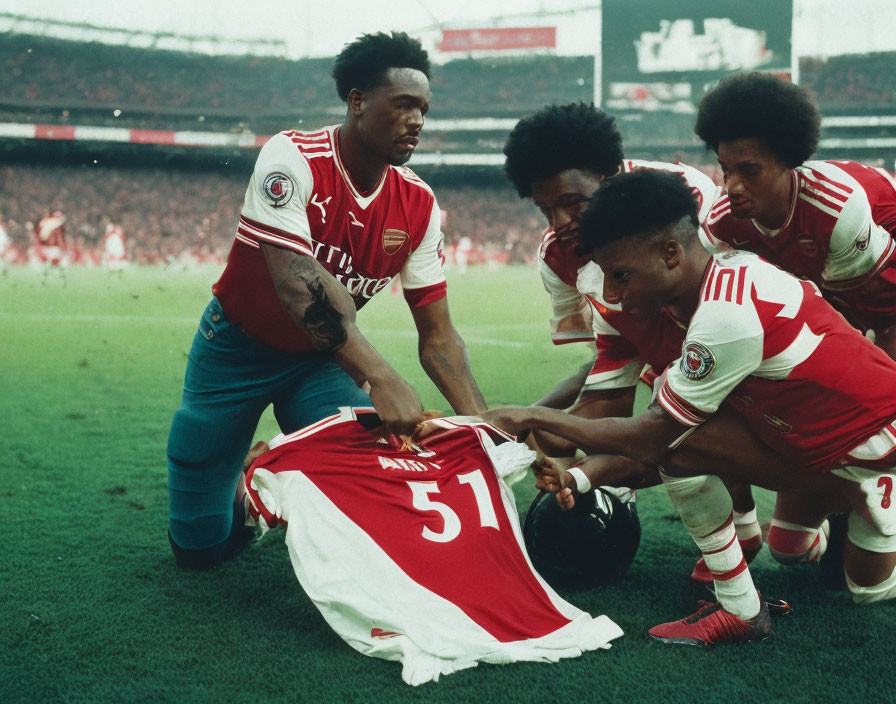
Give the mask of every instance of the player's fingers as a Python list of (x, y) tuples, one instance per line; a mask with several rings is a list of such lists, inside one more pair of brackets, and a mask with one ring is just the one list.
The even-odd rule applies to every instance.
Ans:
[(570, 488), (564, 488), (557, 493), (556, 496), (561, 509), (565, 511), (571, 510), (575, 506), (575, 501), (573, 493)]

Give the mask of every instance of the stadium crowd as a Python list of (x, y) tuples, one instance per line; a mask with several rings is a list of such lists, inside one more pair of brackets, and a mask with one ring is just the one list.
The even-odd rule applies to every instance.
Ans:
[[(161, 167), (143, 168), (20, 165), (0, 167), (0, 223), (7, 233), (10, 245), (3, 258), (9, 263), (27, 264), (34, 255), (35, 229), (43, 216), (58, 210), (66, 217), (65, 236), (69, 264), (98, 264), (106, 227), (110, 222), (122, 226), (127, 242), (128, 259), (134, 263), (155, 265), (176, 262), (224, 263), (230, 247), (249, 175), (199, 171), (172, 170)], [(507, 186), (445, 185), (434, 188), (445, 215), (446, 248), (451, 262), (456, 244), (465, 237), (473, 244), (468, 264), (534, 262), (543, 227), (533, 206), (521, 202)]]

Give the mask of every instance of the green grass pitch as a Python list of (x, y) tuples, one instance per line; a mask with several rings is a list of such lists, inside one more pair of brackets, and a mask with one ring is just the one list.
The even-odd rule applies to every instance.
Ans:
[[(34, 271), (10, 269), (0, 277), (0, 516), (0, 702), (479, 702), (786, 702), (893, 701), (896, 606), (854, 607), (846, 594), (823, 590), (815, 567), (781, 568), (763, 550), (751, 569), (762, 591), (793, 602), (794, 614), (774, 621), (772, 638), (762, 644), (708, 649), (671, 649), (646, 642), (648, 626), (687, 615), (707, 592), (687, 580), (697, 554), (661, 487), (640, 493), (643, 544), (627, 577), (608, 588), (563, 593), (576, 606), (616, 619), (626, 633), (609, 649), (558, 663), (476, 667), (414, 689), (400, 681), (400, 664), (365, 658), (348, 647), (329, 628), (296, 583), (281, 536), (275, 532), (231, 562), (207, 573), (176, 570), (168, 547), (165, 445), (170, 418), (178, 403), (188, 346), (218, 270), (211, 268), (184, 271), (132, 268), (120, 276), (97, 270), (70, 270), (65, 283), (51, 275), (43, 285)], [(549, 305), (534, 269), (512, 267), (449, 275), (451, 313), (467, 344), (477, 378), (490, 405), (532, 402), (588, 358), (587, 345), (552, 348), (548, 334)], [(412, 321), (401, 296), (385, 292), (359, 315), (362, 329), (391, 362), (417, 387), (427, 408), (447, 409), (418, 364)], [(278, 432), (270, 415), (263, 417), (257, 436), (268, 439)], [(770, 517), (772, 496), (757, 491), (761, 521)], [(534, 492), (529, 482), (517, 486), (519, 507), (525, 508)]]

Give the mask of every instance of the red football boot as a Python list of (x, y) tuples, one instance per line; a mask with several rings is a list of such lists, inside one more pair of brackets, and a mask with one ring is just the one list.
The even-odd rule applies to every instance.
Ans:
[(698, 646), (702, 647), (731, 642), (758, 642), (768, 637), (770, 630), (770, 620), (768, 608), (764, 600), (757, 616), (749, 620), (744, 620), (725, 610), (718, 602), (712, 603), (701, 601), (701, 608), (689, 617), (678, 621), (661, 624), (652, 628), (647, 632), (650, 638), (656, 641), (669, 644)]

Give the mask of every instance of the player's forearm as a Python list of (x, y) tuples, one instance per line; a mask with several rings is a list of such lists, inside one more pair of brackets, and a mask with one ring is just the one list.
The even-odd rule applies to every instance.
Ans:
[(533, 404), (550, 408), (563, 409), (568, 408), (574, 404), (580, 393), (583, 385), (593, 365), (593, 361), (586, 364), (574, 374), (568, 378), (560, 382), (547, 394)]
[(262, 245), (263, 250), (277, 295), (286, 312), (296, 325), (307, 333), (316, 349), (322, 352), (334, 353), (345, 345), (351, 334), (361, 336), (354, 324), (356, 313), (354, 302), (344, 287), (331, 276), (314, 258), (270, 245)]
[(444, 336), (430, 336), (420, 341), (419, 354), (421, 365), (427, 374), (452, 407), (455, 413), (463, 415), (475, 415), (488, 408), (472, 374), (469, 358), (465, 345), (456, 330)]
[(382, 356), (362, 334), (352, 322), (347, 326), (345, 343), (337, 350), (332, 353), (333, 358), (359, 385), (366, 381), (371, 385), (395, 383), (397, 381), (404, 383), (398, 373)]
[(668, 450), (668, 445), (677, 436), (667, 420), (661, 416), (662, 412), (649, 410), (636, 418), (609, 418), (593, 419), (577, 417), (561, 411), (536, 407), (530, 407), (526, 425), (551, 433), (569, 441), (588, 454), (607, 454), (622, 455), (649, 465), (659, 465)]

